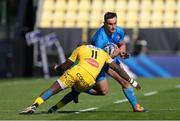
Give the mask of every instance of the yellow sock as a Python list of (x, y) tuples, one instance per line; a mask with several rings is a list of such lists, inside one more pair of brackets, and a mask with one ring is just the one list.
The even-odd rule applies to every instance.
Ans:
[(42, 105), (41, 104), (45, 101), (40, 97), (36, 98), (36, 100), (34, 102), (34, 104)]
[(59, 101), (56, 105), (59, 110), (61, 108), (66, 105), (64, 103), (60, 101), (60, 103)]

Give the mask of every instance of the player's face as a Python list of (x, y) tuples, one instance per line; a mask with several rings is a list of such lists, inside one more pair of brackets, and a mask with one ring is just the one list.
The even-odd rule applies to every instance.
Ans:
[(115, 31), (117, 24), (117, 17), (113, 17), (115, 18), (107, 19), (104, 23), (104, 25), (106, 30), (109, 34), (113, 34)]

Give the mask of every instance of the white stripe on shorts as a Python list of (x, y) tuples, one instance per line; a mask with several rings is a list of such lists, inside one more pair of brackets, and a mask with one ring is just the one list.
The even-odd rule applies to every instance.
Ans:
[(63, 90), (64, 89), (66, 88), (64, 84), (63, 84), (61, 80), (58, 79), (57, 81)]

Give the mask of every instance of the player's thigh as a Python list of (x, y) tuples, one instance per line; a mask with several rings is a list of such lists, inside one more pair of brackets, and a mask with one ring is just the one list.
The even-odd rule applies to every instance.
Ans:
[(104, 95), (108, 93), (108, 82), (106, 78), (106, 72), (105, 72), (107, 67), (105, 65), (103, 68), (96, 79), (96, 88), (99, 93), (100, 94)]
[(76, 79), (75, 77), (76, 83), (74, 85), (75, 90), (77, 90), (79, 92), (85, 92), (89, 89), (90, 89), (94, 86), (96, 82), (95, 83), (94, 77), (93, 77), (87, 72), (83, 73), (83, 72), (79, 73), (76, 73)]
[(58, 80), (57, 80), (62, 89), (68, 88), (73, 86), (75, 83), (75, 81), (72, 75), (71, 75), (67, 72), (65, 72), (61, 77), (60, 76)]
[(108, 82), (105, 78), (104, 80), (97, 81), (96, 86), (97, 91), (101, 94), (103, 95), (107, 94), (109, 89), (108, 88)]

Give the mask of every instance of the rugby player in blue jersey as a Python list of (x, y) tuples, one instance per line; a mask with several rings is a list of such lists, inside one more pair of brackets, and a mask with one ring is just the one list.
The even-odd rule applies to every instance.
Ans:
[[(119, 48), (119, 56), (113, 57), (115, 62), (122, 68), (120, 65), (120, 57), (124, 59), (129, 57), (129, 55), (126, 51), (126, 45), (124, 41), (123, 42), (124, 36), (124, 32), (122, 28), (118, 26), (117, 25), (117, 17), (116, 13), (111, 12), (107, 12), (104, 16), (104, 24), (101, 28), (100, 27), (92, 38), (92, 44), (97, 47), (102, 48), (104, 48), (108, 44), (112, 43), (116, 44)], [(93, 95), (106, 95), (108, 92), (108, 84), (105, 73), (109, 74), (112, 77), (120, 83), (122, 87), (125, 96), (126, 96), (132, 107), (134, 112), (142, 112), (146, 111), (145, 109), (138, 104), (134, 93), (133, 87), (135, 87), (137, 86), (136, 82), (131, 82), (131, 80), (127, 81), (126, 81), (122, 78), (114, 71), (107, 66), (104, 66), (99, 75), (96, 79), (96, 86), (88, 91), (87, 93)], [(56, 110), (60, 108), (71, 101), (73, 98), (74, 102), (78, 102), (77, 94), (78, 96), (79, 94), (79, 92), (77, 92), (72, 89), (73, 90), (69, 93), (57, 104), (55, 106), (55, 110), (53, 110), (54, 107), (51, 107), (49, 110), (50, 113)]]
[[(121, 64), (120, 57), (124, 59), (128, 58), (129, 56), (129, 55), (126, 51), (126, 44), (124, 40), (123, 42), (124, 36), (124, 32), (122, 28), (118, 26), (117, 25), (117, 17), (116, 13), (112, 12), (106, 12), (104, 16), (104, 25), (97, 30), (97, 31), (92, 38), (92, 45), (93, 45), (100, 48), (104, 48), (108, 43), (112, 43), (116, 44), (119, 48), (120, 51), (119, 56), (114, 57), (114, 61), (122, 68)], [(128, 82), (126, 81), (122, 81), (123, 79), (115, 72), (111, 69), (105, 66), (101, 71), (99, 75), (96, 80), (96, 84), (98, 91), (98, 93), (104, 95), (108, 93), (108, 83), (106, 77), (105, 72), (112, 77), (121, 84), (124, 94), (127, 98), (131, 105), (133, 109), (133, 111), (138, 112), (143, 112), (146, 110), (138, 104), (134, 92), (132, 85)], [(94, 90), (93, 89), (88, 91), (88, 93), (93, 94)]]

